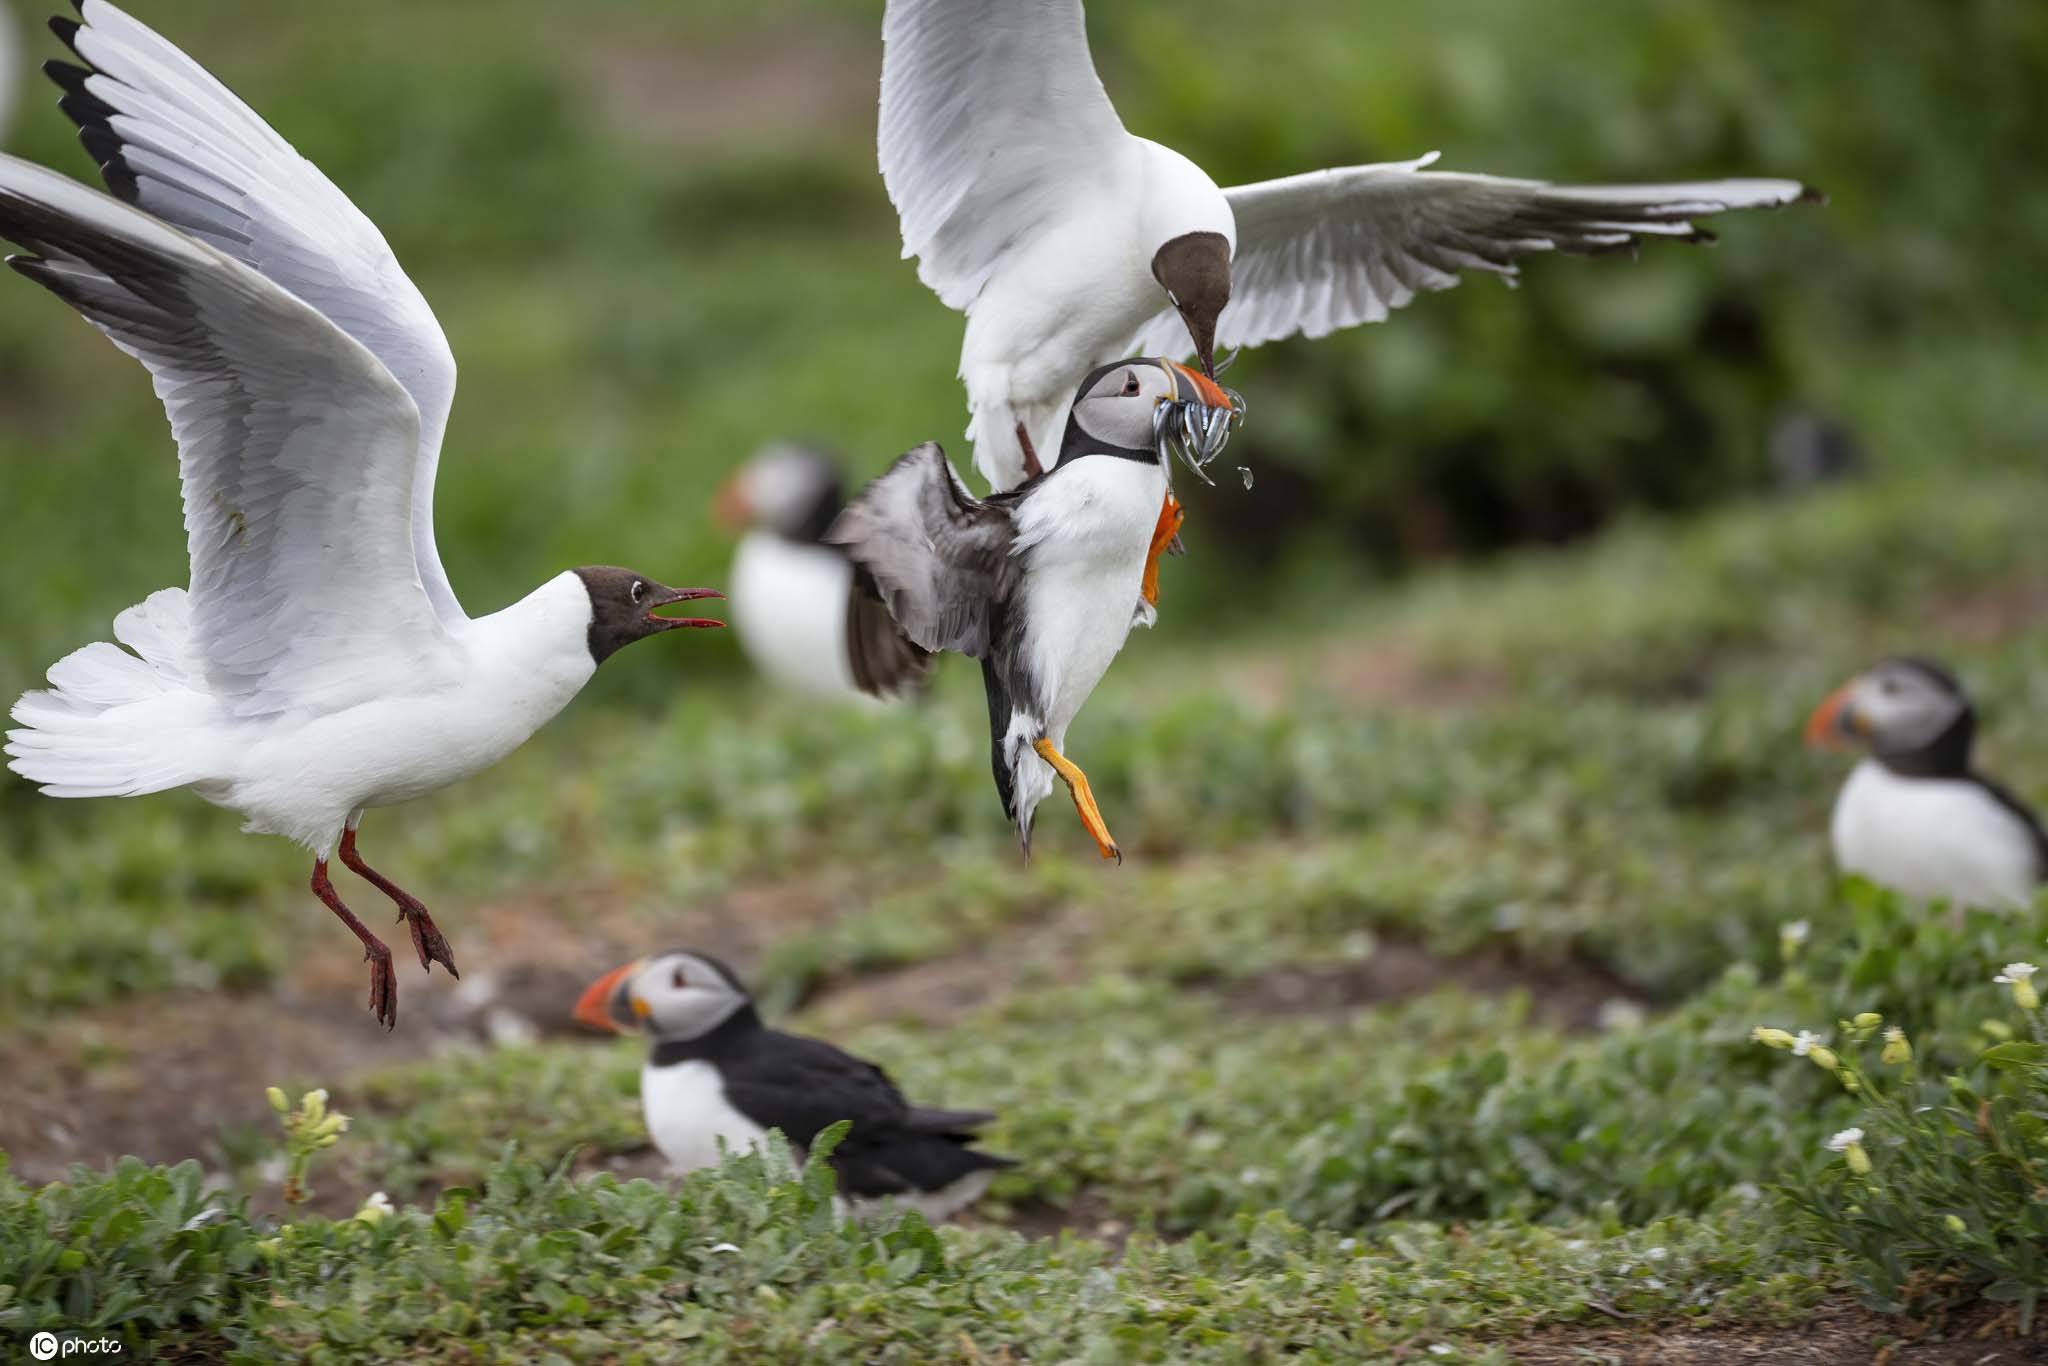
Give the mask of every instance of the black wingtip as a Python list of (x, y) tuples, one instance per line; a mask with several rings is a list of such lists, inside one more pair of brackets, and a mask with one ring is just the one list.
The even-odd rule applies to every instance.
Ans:
[(51, 31), (65, 47), (84, 60), (81, 54), (77, 53), (76, 36), (83, 26), (79, 21), (61, 15), (51, 17), (47, 23)]
[(1816, 186), (1807, 185), (1802, 187), (1802, 191), (1793, 202), (1798, 203), (1810, 203), (1825, 207), (1829, 202), (1829, 196), (1825, 191)]

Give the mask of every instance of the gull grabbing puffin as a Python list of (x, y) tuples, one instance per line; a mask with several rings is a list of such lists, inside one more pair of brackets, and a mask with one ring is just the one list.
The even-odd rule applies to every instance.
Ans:
[(114, 618), (114, 643), (91, 643), (50, 667), (48, 688), (17, 700), (5, 748), (12, 770), (56, 797), (130, 796), (182, 788), (246, 817), (246, 831), (288, 836), (313, 853), (312, 891), (363, 945), (375, 1018), (395, 1026), (398, 993), (389, 948), (343, 903), (328, 874), (332, 854), (395, 903), (423, 968), (456, 965), (425, 904), (362, 861), (355, 838), (366, 809), (404, 802), (480, 772), (512, 752), (573, 699), (605, 659), (640, 638), (720, 622), (661, 615), (670, 605), (718, 593), (668, 587), (624, 568), (596, 566), (563, 572), (502, 611), (472, 620), (458, 602), (435, 549), (432, 488), (455, 385), (455, 364), (437, 320), (376, 229), (331, 182), (190, 57), (104, 0), (83, 0), (82, 20), (51, 23), (86, 66), (48, 65), (115, 199), (28, 162), (0, 156), (0, 236), (23, 248), (7, 264), (65, 301), (150, 372), (178, 445), (189, 548), (190, 589), (164, 588)]
[(912, 1207), (936, 1224), (981, 1197), (996, 1172), (1015, 1163), (975, 1149), (976, 1133), (996, 1118), (988, 1112), (947, 1110), (911, 1105), (881, 1068), (821, 1041), (766, 1028), (747, 991), (728, 967), (708, 954), (679, 950), (628, 963), (593, 981), (575, 1007), (575, 1019), (594, 1028), (648, 1037), (650, 1049), (641, 1080), (642, 1108), (650, 1137), (673, 1171), (684, 1172), (720, 1165), (724, 1151), (741, 1152), (758, 1145), (770, 1129), (780, 1131), (801, 1153), (829, 1125), (850, 1120), (851, 1128), (830, 1159), (842, 1192), (858, 1215)]
[(2003, 787), (1977, 772), (1970, 763), (1976, 723), (1974, 708), (1955, 677), (1941, 665), (1920, 657), (1885, 659), (1838, 688), (1812, 714), (1805, 732), (1810, 747), (1863, 747), (1869, 754), (1856, 765), (1836, 801), (1831, 822), (1831, 843), (1837, 867), (1914, 898), (1945, 901), (1955, 908), (2005, 909), (2029, 904), (2048, 875), (2048, 837), (2033, 812)]
[(919, 258), (918, 276), (948, 306), (968, 315), (958, 371), (967, 392), (975, 466), (997, 491), (1021, 483), (1059, 432), (1078, 378), (1119, 355), (1194, 355), (1213, 378), (1215, 352), (1379, 321), (1423, 291), (1448, 289), (1468, 270), (1514, 278), (1517, 258), (1546, 251), (1586, 254), (1626, 250), (1647, 239), (1711, 240), (1691, 219), (1816, 197), (1795, 181), (1754, 179), (1642, 185), (1584, 186), (1425, 170), (1436, 158), (1328, 169), (1223, 189), (1185, 155), (1126, 131), (1091, 62), (1081, 0), (890, 0), (885, 11), (878, 130), (879, 169), (899, 215), (904, 256)]
[(1067, 785), (1084, 825), (1104, 858), (1122, 859), (1081, 769), (1062, 753), (1067, 729), (1123, 645), (1136, 619), (1129, 604), (1157, 602), (1157, 562), (1179, 528), (1179, 512), (1170, 492), (1170, 466), (1175, 455), (1197, 471), (1220, 453), (1243, 407), (1241, 400), (1197, 371), (1171, 360), (1147, 358), (1105, 364), (1083, 380), (1052, 466), (1015, 489), (976, 501), (935, 442), (910, 450), (854, 499), (826, 539), (847, 549), (874, 610), (865, 625), (897, 648), (901, 669), (879, 682), (896, 687), (920, 675), (934, 651), (952, 650), (981, 659), (989, 710), (993, 776), (1005, 810), (1029, 853), (1035, 807), (1051, 792), (1055, 775)]

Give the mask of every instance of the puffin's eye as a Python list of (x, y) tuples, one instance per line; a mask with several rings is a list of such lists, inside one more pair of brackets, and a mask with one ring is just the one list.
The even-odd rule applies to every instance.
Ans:
[(636, 604), (640, 603), (646, 595), (646, 584), (641, 581), (634, 581), (630, 591), (631, 600)]
[(1126, 378), (1120, 396), (1125, 397), (1137, 396), (1141, 391), (1141, 384), (1135, 372), (1127, 372)]
[(684, 971), (679, 966), (672, 971), (671, 985), (674, 990), (684, 990), (688, 985)]
[(1896, 678), (1886, 677), (1880, 680), (1880, 692), (1887, 696), (1895, 696), (1900, 689)]

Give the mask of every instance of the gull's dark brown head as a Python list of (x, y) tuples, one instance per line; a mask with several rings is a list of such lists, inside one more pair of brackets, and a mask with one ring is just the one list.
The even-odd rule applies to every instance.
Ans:
[(1214, 353), (1217, 321), (1231, 294), (1230, 244), (1223, 234), (1212, 231), (1189, 232), (1168, 240), (1154, 255), (1151, 268), (1188, 330), (1205, 376), (1215, 378)]
[(590, 597), (591, 617), (587, 638), (592, 659), (599, 665), (626, 644), (673, 629), (721, 627), (724, 623), (714, 619), (661, 615), (660, 610), (680, 602), (723, 598), (723, 593), (707, 588), (674, 589), (625, 568), (610, 566), (586, 566), (575, 571)]

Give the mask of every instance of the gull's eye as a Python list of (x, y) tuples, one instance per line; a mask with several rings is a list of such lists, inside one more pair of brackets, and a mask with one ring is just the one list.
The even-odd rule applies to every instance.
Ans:
[(639, 581), (634, 581), (630, 591), (631, 600), (636, 604), (640, 603), (646, 595), (646, 583)]
[(1139, 395), (1141, 391), (1141, 384), (1135, 372), (1127, 372), (1126, 378), (1120, 396), (1125, 397), (1130, 397)]
[(679, 966), (672, 971), (671, 985), (674, 990), (682, 990), (686, 988), (688, 983), (684, 972)]

